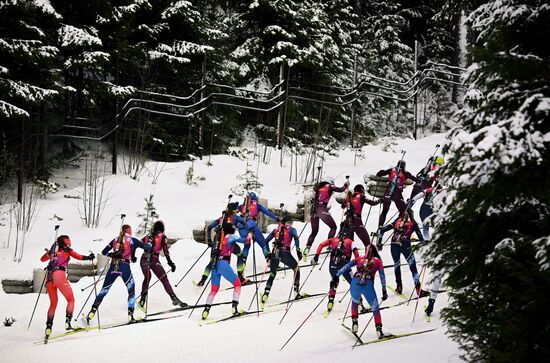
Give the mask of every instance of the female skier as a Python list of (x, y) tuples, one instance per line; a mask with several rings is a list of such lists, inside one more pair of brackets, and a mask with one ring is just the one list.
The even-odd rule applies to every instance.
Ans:
[(71, 321), (74, 308), (74, 295), (66, 274), (66, 270), (71, 257), (80, 260), (92, 260), (96, 257), (92, 252), (87, 256), (83, 256), (72, 250), (70, 239), (66, 234), (58, 237), (50, 249), (45, 249), (45, 253), (41, 258), (42, 263), (49, 260), (47, 268), (47, 275), (46, 286), (48, 294), (50, 300), (50, 304), (47, 315), (46, 329), (45, 334), (47, 339), (51, 334), (55, 312), (58, 300), (57, 290), (60, 291), (67, 301), (65, 328), (67, 330), (72, 330)]

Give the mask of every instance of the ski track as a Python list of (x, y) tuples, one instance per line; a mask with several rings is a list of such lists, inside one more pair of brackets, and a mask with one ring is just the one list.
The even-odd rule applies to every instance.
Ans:
[[(420, 300), (414, 325), (412, 319), (416, 301), (382, 311), (384, 330), (396, 334), (438, 327), (433, 332), (350, 349), (355, 340), (340, 324), (349, 300), (349, 294), (338, 304), (349, 285), (342, 277), (333, 312), (325, 319), (326, 299), (283, 351), (278, 351), (322, 297), (295, 302), (283, 323), (278, 325), (285, 310), (246, 317), (204, 326), (198, 324), (203, 308), (195, 309), (191, 318), (187, 318), (191, 310), (171, 313), (182, 317), (100, 331), (93, 330), (54, 340), (46, 345), (34, 345), (34, 341), (42, 339), (49, 302), (46, 293), (41, 296), (30, 331), (26, 330), (37, 294), (19, 295), (0, 293), (1, 316), (15, 317), (17, 321), (12, 327), (0, 326), (0, 354), (2, 362), (57, 362), (62, 354), (84, 363), (106, 359), (111, 361), (214, 362), (245, 362), (259, 359), (265, 362), (341, 362), (360, 359), (381, 360), (388, 362), (458, 362), (461, 352), (457, 344), (448, 338), (439, 318), (439, 310), (447, 304), (447, 294), (439, 294), (430, 324), (423, 317), (423, 307), (428, 298)], [(38, 260), (45, 247), (49, 247), (54, 225), (61, 224), (60, 232), (71, 236), (74, 250), (83, 254), (90, 250), (98, 253), (116, 234), (120, 221), (116, 214), (127, 213), (126, 221), (136, 229), (140, 219), (135, 215), (145, 206), (144, 198), (154, 193), (154, 204), (162, 220), (166, 223), (168, 237), (181, 239), (169, 251), (177, 267), (176, 272), (168, 275), (173, 286), (206, 247), (190, 240), (192, 228), (220, 215), (231, 187), (237, 183), (236, 176), (244, 172), (246, 161), (224, 155), (212, 156), (213, 167), (206, 166), (206, 161), (195, 161), (195, 175), (207, 177), (194, 188), (184, 183), (189, 162), (167, 164), (157, 184), (151, 185), (151, 176), (143, 175), (138, 182), (122, 175), (107, 177), (111, 197), (98, 229), (84, 229), (77, 213), (76, 200), (63, 198), (63, 194), (77, 194), (80, 189), (62, 190), (39, 202), (36, 222), (28, 237), (23, 262), (12, 262), (13, 249), (0, 249), (0, 279), (16, 275), (30, 277), (32, 268), (44, 267)], [(439, 133), (417, 141), (409, 139), (399, 140), (394, 152), (382, 152), (379, 145), (364, 147), (365, 158), (353, 165), (353, 152), (347, 149), (339, 152), (338, 158), (329, 158), (324, 165), (325, 175), (337, 176), (337, 184), (342, 185), (349, 174), (352, 185), (363, 182), (363, 173), (371, 174), (394, 165), (399, 157), (399, 147), (406, 150), (407, 169), (414, 174), (424, 166), (436, 143), (443, 143), (445, 135)], [(289, 166), (279, 167), (279, 153), (274, 151), (270, 165), (259, 164), (259, 179), (264, 185), (259, 196), (269, 199), (269, 206), (276, 207), (283, 201), (290, 210), (303, 199), (300, 185), (288, 182)], [(118, 279), (98, 311), (102, 325), (126, 321), (126, 288)], [(175, 290), (180, 299), (190, 304), (195, 304), (201, 290), (192, 287), (192, 279), (198, 280), (209, 258), (206, 253), (189, 275)], [(288, 298), (292, 275), (281, 271), (274, 283), (267, 305), (283, 301)], [(302, 291), (312, 294), (327, 291), (329, 283), (328, 263), (320, 272), (317, 266)], [(149, 294), (149, 310), (155, 312), (172, 308), (169, 298), (158, 282)], [(81, 288), (93, 283), (91, 276), (71, 285), (75, 296), (75, 315), (80, 310), (90, 290), (81, 292)], [(63, 332), (65, 301), (60, 293), (52, 336)], [(239, 307), (246, 310), (255, 292), (254, 285), (243, 287)], [(230, 315), (231, 305), (213, 306), (208, 319), (218, 319)], [(407, 266), (402, 266), (404, 294), (408, 296), (412, 290), (412, 278)], [(142, 273), (137, 263), (132, 265), (136, 286), (136, 297), (141, 291)], [(376, 228), (379, 207), (373, 207), (367, 226), (369, 233)], [(322, 223), (312, 252), (328, 234), (328, 228)], [(331, 213), (338, 225), (342, 213), (333, 196)], [(230, 301), (232, 297), (232, 290), (219, 292), (214, 302)], [(375, 339), (374, 323), (370, 324), (363, 336), (364, 342)], [(257, 247), (256, 252), (257, 270), (262, 272), (266, 262)], [(381, 254), (385, 264), (392, 264), (389, 248), (385, 247)], [(10, 225), (0, 226), (0, 238), (6, 242)], [(385, 270), (388, 284), (395, 285), (393, 268)], [(402, 299), (388, 290), (390, 298), (381, 306), (398, 302)], [(366, 314), (359, 317), (360, 332), (372, 315)], [(301, 238), (302, 249), (311, 230), (308, 226)], [(252, 258), (250, 254), (246, 274), (253, 273)], [(377, 292), (381, 297), (380, 282), (377, 276), (375, 284)], [(54, 214), (65, 218), (61, 223), (51, 219)], [(300, 232), (303, 224), (295, 221), (294, 227)], [(309, 271), (309, 267), (302, 270), (302, 282)], [(221, 289), (231, 286), (223, 278)], [(397, 211), (392, 204), (388, 218)], [(404, 193), (406, 197), (411, 193), (409, 186)], [(136, 308), (136, 315), (143, 316), (143, 312)], [(198, 303), (204, 303), (207, 291)], [(89, 311), (90, 300), (83, 312)], [(250, 310), (257, 309), (255, 301)], [(232, 267), (237, 262), (233, 256)]]

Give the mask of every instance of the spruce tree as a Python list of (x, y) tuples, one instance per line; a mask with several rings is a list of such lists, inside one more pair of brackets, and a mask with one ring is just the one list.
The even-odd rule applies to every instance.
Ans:
[(550, 289), (550, 133), (550, 52), (545, 40), (550, 37), (550, 8), (546, 1), (503, 0), (480, 5), (470, 16), (469, 21), (476, 37), (471, 52), (473, 64), (469, 70), (466, 106), (457, 116), (462, 126), (451, 133), (446, 150), (450, 158), (443, 175), (448, 189), (436, 198), (435, 240), (430, 243), (427, 258), (430, 267), (444, 271), (451, 300), (449, 306), (441, 312), (453, 339), (458, 340), (469, 361), (515, 362), (546, 361), (550, 352), (550, 317), (545, 296)]
[(53, 84), (56, 77), (53, 62), (58, 53), (58, 49), (48, 44), (47, 31), (48, 26), (57, 22), (60, 16), (50, 7), (40, 6), (31, 0), (17, 0), (0, 5), (0, 118), (10, 119), (31, 117), (31, 112), (37, 109), (41, 102), (46, 102), (58, 94)]

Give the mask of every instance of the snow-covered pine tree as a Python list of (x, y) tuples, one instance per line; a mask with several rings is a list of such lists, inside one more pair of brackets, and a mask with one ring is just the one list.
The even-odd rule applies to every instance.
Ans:
[(112, 118), (122, 108), (121, 101), (135, 93), (137, 87), (142, 88), (141, 80), (138, 76), (142, 68), (147, 65), (144, 61), (145, 56), (142, 48), (137, 46), (146, 39), (137, 39), (135, 26), (136, 22), (135, 18), (137, 13), (143, 9), (151, 7), (147, 1), (135, 0), (107, 0), (101, 13), (97, 15), (96, 24), (98, 35), (102, 42), (102, 50), (110, 55), (108, 61), (105, 65), (106, 73), (105, 79), (101, 81), (106, 93), (105, 105), (101, 105), (103, 109), (112, 109)]
[[(350, 34), (342, 34), (344, 30), (332, 27), (326, 4), (314, 1), (281, 0), (276, 2), (257, 0), (241, 8), (242, 14), (241, 21), (237, 24), (236, 35), (238, 47), (231, 53), (231, 58), (234, 63), (237, 81), (251, 89), (270, 89), (279, 82), (279, 71), (282, 63), (285, 70), (285, 78), (290, 67), (290, 81), (293, 86), (301, 86), (307, 82), (330, 84), (341, 78), (333, 73), (342, 67), (343, 56), (338, 45), (350, 41)], [(304, 103), (295, 99), (289, 99), (285, 111), (286, 127), (291, 128), (297, 132), (294, 136), (303, 137), (303, 141), (308, 144), (314, 143), (312, 138), (306, 139), (307, 135), (315, 133), (319, 126), (319, 122), (310, 122), (322, 114), (323, 119), (329, 117), (328, 122), (332, 123), (336, 112), (325, 106), (322, 111), (319, 104), (309, 103), (307, 107), (303, 107)], [(267, 127), (275, 127), (275, 119), (262, 121)], [(341, 9), (334, 8), (335, 13)], [(344, 20), (336, 23), (342, 25)], [(337, 42), (335, 37), (340, 37)]]
[(46, 31), (42, 24), (56, 23), (60, 17), (50, 6), (37, 4), (35, 0), (16, 0), (0, 5), (0, 119), (30, 118), (32, 111), (37, 109), (41, 102), (49, 100), (58, 93), (53, 86), (55, 75), (53, 62), (58, 52), (57, 48), (48, 44)]
[[(373, 1), (363, 5), (362, 32), (361, 40), (364, 41), (360, 57), (362, 73), (388, 79), (397, 82), (405, 82), (413, 75), (414, 67), (414, 54), (413, 49), (404, 43), (400, 36), (405, 29), (405, 19), (398, 13), (399, 5), (396, 1)], [(371, 95), (362, 98), (362, 106), (365, 110), (365, 116), (362, 122), (364, 128), (379, 130), (384, 134), (391, 133), (392, 129), (402, 134), (407, 134), (412, 124), (410, 102), (402, 103)], [(382, 89), (374, 87), (368, 89), (388, 94)], [(378, 80), (366, 77), (371, 83), (382, 84)], [(396, 96), (395, 92), (389, 92), (389, 96)], [(381, 82), (385, 87), (389, 84)]]
[(545, 297), (550, 288), (550, 95), (550, 52), (545, 40), (550, 37), (550, 7), (546, 1), (501, 0), (480, 5), (468, 18), (476, 37), (471, 53), (473, 63), (469, 70), (466, 106), (457, 116), (463, 126), (453, 131), (446, 149), (450, 158), (443, 176), (449, 188), (436, 198), (435, 240), (428, 247), (427, 262), (431, 267), (445, 272), (451, 302), (442, 314), (452, 337), (460, 343), (469, 361), (509, 362), (546, 361), (550, 353), (550, 318)]
[[(3, 146), (0, 150), (0, 159), (5, 160), (2, 173), (3, 179), (0, 184), (16, 181), (13, 174), (17, 170), (26, 177), (35, 180), (39, 178), (48, 179), (48, 159), (43, 134), (47, 128), (46, 110), (51, 107), (58, 94), (58, 87), (54, 84), (58, 78), (55, 62), (59, 49), (49, 44), (49, 34), (56, 31), (60, 17), (49, 4), (30, 0), (16, 0), (0, 4), (0, 132), (2, 136)], [(15, 159), (13, 151), (18, 151)], [(18, 162), (20, 167), (15, 167)]]
[(59, 56), (63, 85), (62, 89), (66, 101), (63, 112), (65, 117), (71, 117), (73, 123), (92, 127), (97, 125), (96, 121), (102, 117), (101, 111), (97, 109), (97, 101), (105, 91), (104, 84), (98, 80), (106, 78), (106, 66), (110, 59), (110, 54), (103, 50), (103, 44), (97, 28), (98, 22), (108, 11), (106, 0), (90, 2), (83, 0), (77, 0), (68, 2), (63, 0), (51, 0), (51, 4), (59, 14), (63, 17), (63, 21), (58, 30), (56, 42), (60, 50)]

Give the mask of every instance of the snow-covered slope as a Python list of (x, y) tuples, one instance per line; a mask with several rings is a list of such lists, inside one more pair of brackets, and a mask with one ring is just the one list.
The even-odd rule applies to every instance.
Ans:
[[(460, 361), (458, 345), (447, 338), (437, 312), (448, 303), (446, 293), (439, 296), (431, 323), (424, 320), (422, 310), (425, 299), (420, 302), (414, 325), (412, 321), (415, 304), (403, 305), (382, 311), (384, 330), (394, 333), (402, 333), (436, 327), (434, 332), (351, 349), (355, 339), (339, 324), (349, 301), (349, 293), (328, 318), (324, 318), (326, 299), (282, 352), (278, 350), (317, 304), (322, 297), (296, 302), (281, 325), (277, 324), (284, 311), (244, 317), (226, 322), (203, 326), (199, 325), (201, 309), (196, 310), (189, 319), (189, 311), (177, 318), (104, 330), (84, 332), (44, 345), (34, 345), (33, 341), (40, 340), (44, 331), (48, 297), (42, 294), (31, 329), (26, 329), (37, 295), (8, 295), (0, 292), (0, 318), (14, 316), (18, 321), (11, 327), (0, 327), (0, 354), (2, 362), (53, 362), (62, 359), (73, 359), (82, 362), (107, 360), (112, 361), (130, 361), (193, 362), (304, 361), (335, 362), (355, 360), (425, 362)], [(0, 279), (15, 274), (30, 276), (32, 268), (44, 266), (38, 261), (43, 249), (50, 246), (55, 223), (54, 214), (63, 218), (60, 232), (70, 235), (76, 252), (86, 253), (90, 250), (98, 253), (117, 232), (120, 212), (128, 215), (126, 221), (136, 228), (140, 220), (135, 214), (144, 208), (144, 198), (154, 193), (154, 202), (161, 219), (165, 221), (168, 235), (182, 238), (170, 249), (177, 271), (168, 275), (174, 285), (206, 247), (190, 239), (193, 227), (202, 225), (206, 219), (217, 217), (224, 206), (231, 187), (237, 184), (236, 176), (244, 172), (247, 162), (230, 156), (221, 155), (212, 157), (213, 166), (206, 166), (206, 161), (195, 161), (195, 174), (207, 178), (196, 186), (185, 185), (185, 176), (190, 162), (167, 164), (157, 184), (151, 184), (151, 178), (145, 175), (137, 181), (121, 175), (107, 177), (111, 197), (98, 229), (85, 229), (78, 215), (76, 200), (64, 198), (63, 194), (78, 194), (78, 189), (61, 191), (40, 202), (37, 218), (27, 242), (24, 258), (21, 263), (12, 263), (13, 250), (0, 250)], [(415, 173), (424, 165), (436, 144), (444, 141), (444, 135), (435, 135), (419, 140), (399, 140), (394, 152), (381, 152), (381, 145), (364, 147), (364, 159), (358, 159), (357, 166), (353, 166), (353, 152), (343, 149), (336, 158), (329, 158), (324, 165), (325, 175), (337, 176), (337, 184), (343, 184), (345, 175), (350, 175), (352, 186), (362, 182), (364, 174), (393, 166), (399, 157), (398, 149), (407, 150), (408, 170)], [(289, 166), (279, 167), (278, 153), (274, 152), (270, 165), (259, 164), (259, 179), (264, 186), (259, 194), (269, 200), (270, 206), (277, 206), (282, 202), (289, 207), (304, 199), (301, 186), (289, 182)], [(118, 280), (100, 307), (101, 324), (126, 321), (126, 288)], [(190, 281), (198, 279), (207, 261), (207, 254), (175, 290), (180, 299), (194, 305), (200, 293)], [(268, 304), (287, 300), (293, 274), (280, 272), (272, 290)], [(330, 278), (326, 264), (321, 272), (315, 268), (304, 288), (307, 293), (327, 292)], [(170, 300), (158, 283), (150, 292), (149, 309), (153, 312), (171, 308)], [(75, 314), (79, 311), (90, 291), (81, 292), (81, 288), (90, 284), (93, 278), (84, 278), (72, 286), (76, 297)], [(54, 335), (63, 332), (65, 301), (61, 295), (54, 325)], [(247, 309), (256, 289), (252, 285), (242, 288), (240, 308)], [(212, 307), (209, 320), (229, 316), (230, 305)], [(405, 265), (402, 269), (406, 295), (412, 291), (412, 279)], [(138, 264), (132, 264), (138, 294), (141, 290), (142, 274)], [(367, 225), (369, 231), (376, 229), (378, 210), (375, 206)], [(221, 290), (214, 302), (230, 301), (232, 293)], [(322, 223), (314, 248), (326, 237), (328, 230)], [(263, 271), (266, 262), (257, 248), (258, 271)], [(365, 340), (375, 339), (374, 325), (370, 325), (364, 336)], [(391, 264), (390, 249), (386, 248), (381, 252), (385, 264)], [(395, 286), (393, 269), (386, 269), (388, 283)], [(331, 211), (336, 221), (340, 221), (341, 209), (335, 205)], [(341, 281), (337, 302), (347, 290), (348, 284)], [(390, 298), (383, 305), (399, 302), (400, 298), (389, 291)], [(7, 241), (7, 225), (0, 227), (0, 238)], [(359, 321), (361, 330), (371, 316), (362, 314)], [(308, 225), (302, 236), (300, 244), (304, 245), (310, 230)], [(253, 271), (252, 256), (248, 257), (247, 274)], [(302, 281), (311, 269), (305, 267), (302, 272)], [(295, 226), (299, 232), (304, 224), (296, 222)], [(380, 297), (380, 283), (377, 277), (376, 288)], [(222, 279), (222, 289), (231, 285)], [(396, 211), (392, 205), (388, 218)]]

